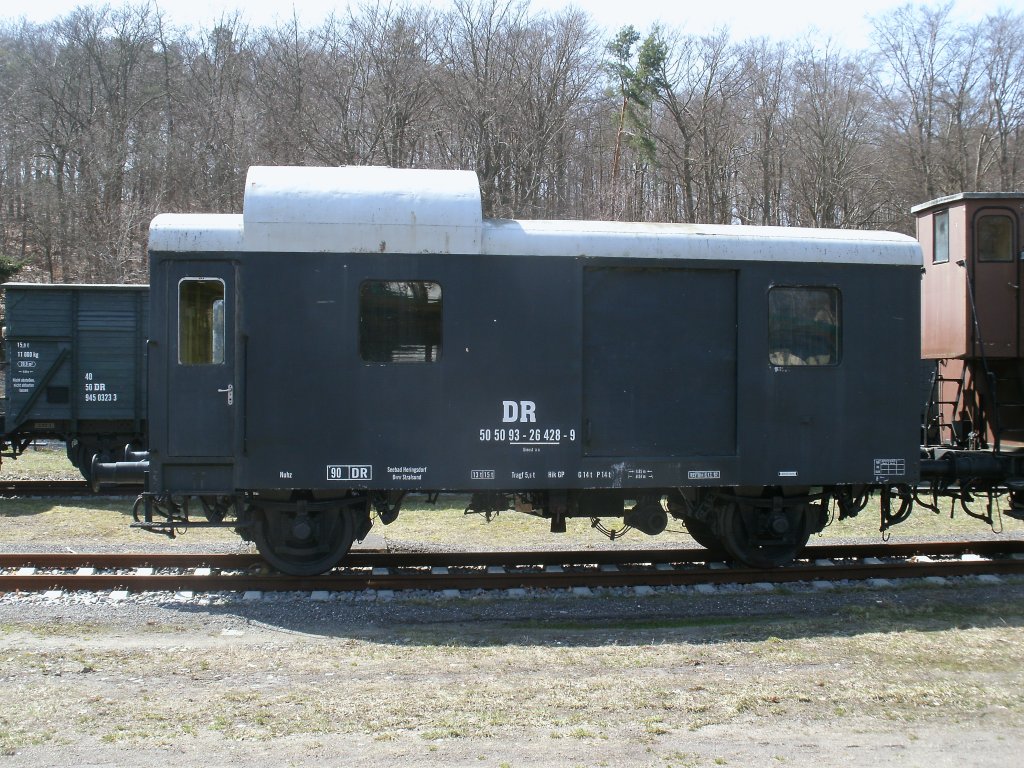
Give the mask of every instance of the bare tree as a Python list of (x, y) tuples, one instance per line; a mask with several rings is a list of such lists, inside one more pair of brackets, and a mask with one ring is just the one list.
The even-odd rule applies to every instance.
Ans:
[(518, 58), (522, 55), (527, 21), (527, 5), (515, 0), (455, 0), (453, 10), (441, 20), (439, 38), (439, 54), (442, 68), (438, 84), (444, 108), (451, 120), (450, 127), (441, 129), (438, 135), (438, 149), (444, 165), (475, 169), (480, 180), (484, 210), (491, 215), (511, 215), (513, 208), (509, 133), (516, 92), (514, 81)]
[(744, 164), (743, 180), (740, 186), (746, 191), (737, 202), (737, 214), (743, 222), (766, 225), (787, 223), (784, 211), (786, 154), (792, 137), (788, 128), (792, 118), (791, 57), (785, 45), (761, 39), (748, 43), (742, 50), (746, 80), (750, 84), (747, 96), (749, 113), (747, 160)]
[(743, 62), (736, 48), (730, 44), (727, 33), (723, 31), (713, 35), (700, 37), (682, 37), (668, 40), (669, 50), (657, 79), (659, 86), (658, 101), (663, 108), (659, 129), (658, 152), (666, 161), (680, 192), (682, 220), (727, 223), (734, 221), (735, 192), (742, 152), (743, 109), (745, 87)]
[(366, 137), (370, 131), (365, 123), (367, 93), (359, 87), (358, 72), (366, 66), (359, 63), (367, 54), (354, 45), (346, 18), (333, 15), (309, 35), (312, 51), (306, 71), (309, 97), (305, 104), (304, 136), (314, 163), (338, 165), (372, 162)]
[(438, 13), (420, 0), (367, 0), (311, 29), (293, 18), (273, 28), (250, 29), (239, 14), (226, 14), (205, 29), (174, 29), (149, 4), (80, 9), (44, 25), (0, 25), (0, 265), (26, 260), (26, 275), (53, 280), (144, 280), (147, 222), (160, 210), (240, 211), (244, 173), (251, 164), (380, 164), (476, 170), (487, 216), (615, 218), (910, 228), (909, 205), (939, 194), (973, 188), (1015, 189), (1024, 183), (1024, 18), (1006, 10), (976, 25), (956, 25), (949, 5), (909, 5), (876, 18), (873, 50), (850, 54), (828, 45), (794, 47), (757, 39), (736, 44), (725, 30), (699, 37), (655, 28), (645, 37), (630, 29), (603, 41), (586, 12), (535, 13), (527, 0), (453, 0), (449, 10)]
[(943, 123), (942, 93), (956, 63), (957, 33), (951, 21), (952, 1), (934, 8), (908, 5), (873, 20), (873, 35), (880, 66), (875, 68), (873, 85), (888, 123), (895, 154), (893, 169), (900, 177), (910, 181), (910, 187), (904, 191), (905, 199), (934, 198), (942, 190), (939, 141)]
[[(216, 211), (237, 211), (241, 205), (242, 185), (248, 167), (255, 159), (253, 138), (257, 132), (252, 77), (254, 58), (251, 48), (249, 27), (238, 14), (222, 16), (209, 32), (163, 46), (163, 66), (169, 105), (164, 122), (170, 132), (168, 154), (172, 161), (168, 170), (171, 175), (173, 208)], [(188, 196), (179, 199), (178, 194), (186, 191)]]
[(80, 53), (88, 80), (88, 113), (84, 115), (87, 145), (77, 154), (76, 183), (86, 194), (85, 215), (81, 218), (79, 232), (91, 257), (84, 264), (94, 279), (139, 279), (145, 272), (144, 234), (149, 215), (146, 210), (143, 169), (151, 168), (153, 131), (149, 120), (153, 104), (163, 98), (156, 75), (158, 60), (154, 52), (157, 42), (155, 15), (148, 5), (93, 12), (78, 10), (57, 27), (69, 46)]
[(254, 127), (257, 160), (266, 164), (302, 165), (316, 161), (311, 147), (310, 134), (315, 130), (312, 124), (312, 116), (315, 112), (313, 89), (311, 74), (316, 70), (319, 53), (315, 41), (300, 25), (296, 14), (290, 20), (271, 29), (263, 30), (254, 44), (254, 100), (261, 118)]
[(979, 85), (983, 82), (984, 72), (980, 59), (980, 35), (977, 28), (965, 26), (959, 28), (953, 42), (955, 54), (948, 68), (940, 95), (943, 108), (944, 125), (939, 146), (941, 150), (939, 166), (942, 170), (941, 181), (944, 190), (976, 189), (990, 161), (990, 137), (985, 127), (984, 98), (979, 92)]
[(363, 124), (366, 134), (366, 154), (396, 168), (413, 165), (423, 150), (437, 96), (433, 83), (437, 65), (435, 50), (430, 32), (434, 24), (434, 13), (426, 8), (382, 6), (362, 6), (350, 16), (351, 47), (355, 66), (356, 86), (362, 93), (361, 103), (366, 112)]
[(36, 135), (29, 117), (33, 112), (34, 106), (26, 64), (30, 56), (30, 41), (34, 39), (35, 29), (23, 22), (18, 25), (0, 27), (0, 114), (8, 116), (0, 125), (0, 268), (5, 278), (16, 271), (17, 265), (28, 263), (32, 254), (32, 182)]
[(982, 25), (982, 53), (980, 57), (984, 64), (985, 84), (985, 100), (994, 141), (997, 173), (993, 180), (1001, 190), (1019, 189), (1024, 180), (1024, 15), (1004, 11), (986, 19)]
[(790, 173), (790, 190), (794, 206), (794, 223), (823, 227), (862, 227), (874, 214), (874, 202), (879, 197), (870, 193), (870, 180), (877, 170), (871, 162), (874, 119), (872, 99), (864, 84), (865, 76), (859, 60), (826, 47), (820, 51), (809, 45), (796, 57), (794, 69), (795, 103), (790, 132), (792, 139)]
[(510, 114), (509, 149), (512, 165), (512, 208), (515, 216), (557, 216), (562, 209), (559, 200), (564, 195), (566, 165), (572, 152), (572, 128), (585, 104), (598, 75), (596, 64), (596, 34), (591, 24), (579, 10), (571, 8), (557, 15), (532, 19), (524, 32), (521, 50), (513, 75), (515, 93)]

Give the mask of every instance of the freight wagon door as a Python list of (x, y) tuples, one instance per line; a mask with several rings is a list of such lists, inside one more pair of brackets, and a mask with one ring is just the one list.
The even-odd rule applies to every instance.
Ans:
[(587, 456), (637, 456), (654, 457), (727, 456), (736, 454), (736, 374), (737, 344), (736, 272), (728, 270), (610, 268), (591, 268), (584, 272), (583, 361), (584, 450)]
[(168, 367), (168, 400), (173, 417), (168, 424), (168, 448), (170, 455), (180, 457), (231, 457), (234, 453), (236, 400), (235, 349), (235, 280), (233, 264), (226, 262), (197, 261), (168, 263), (168, 306), (174, 308), (168, 314), (170, 326), (167, 330), (169, 354)]

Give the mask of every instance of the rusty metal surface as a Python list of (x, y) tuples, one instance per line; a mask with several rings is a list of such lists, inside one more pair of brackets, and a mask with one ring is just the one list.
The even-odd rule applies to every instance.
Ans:
[[(981, 195), (951, 199), (945, 205), (919, 210), (917, 227), (918, 237), (924, 252), (924, 274), (922, 278), (922, 355), (925, 359), (966, 358), (985, 355), (991, 358), (1016, 358), (1024, 354), (1024, 293), (1021, 289), (1021, 245), (1024, 240), (1024, 203), (1018, 197), (995, 194), (987, 198)], [(1005, 262), (983, 261), (978, 259), (975, 227), (979, 218), (986, 215), (1004, 215), (1011, 218), (1015, 227), (1012, 246), (1013, 259)], [(949, 260), (945, 263), (933, 264), (934, 238), (933, 227), (935, 214), (945, 209), (949, 211)], [(973, 289), (977, 323), (971, 308), (971, 285)]]
[[(1020, 270), (1021, 209), (1018, 204), (1007, 204), (1008, 201), (978, 201), (978, 205), (968, 205), (968, 261), (977, 311), (977, 332), (975, 336), (973, 354), (993, 358), (1016, 358), (1021, 355), (1020, 342), (1021, 305)], [(990, 251), (1006, 257), (1006, 261), (992, 260), (985, 261), (981, 252), (985, 232), (991, 229), (983, 225), (985, 221), (1001, 221), (1007, 225), (1008, 241), (999, 241), (999, 246)]]

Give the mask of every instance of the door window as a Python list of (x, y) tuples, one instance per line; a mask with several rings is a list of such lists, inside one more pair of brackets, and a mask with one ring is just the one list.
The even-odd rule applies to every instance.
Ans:
[(186, 278), (179, 282), (178, 303), (179, 331), (178, 338), (178, 362), (183, 365), (199, 365), (220, 364), (224, 363), (225, 321), (225, 288), (223, 280), (206, 278)]
[(1013, 258), (1013, 221), (1008, 215), (986, 215), (979, 218), (976, 225), (976, 248), (978, 262), (1011, 262)]

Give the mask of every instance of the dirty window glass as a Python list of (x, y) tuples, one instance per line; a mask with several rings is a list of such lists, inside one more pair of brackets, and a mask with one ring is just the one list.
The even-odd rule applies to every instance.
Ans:
[(976, 244), (978, 261), (987, 262), (1009, 262), (1013, 260), (1013, 223), (1010, 217), (1005, 215), (988, 215), (978, 218), (976, 228)]
[(441, 353), (442, 337), (442, 292), (439, 283), (420, 281), (366, 281), (360, 287), (360, 354), (363, 361), (377, 363), (428, 363), (438, 361)]
[(225, 289), (223, 281), (215, 279), (188, 278), (179, 282), (179, 326), (178, 363), (185, 365), (220, 364), (224, 362), (225, 313)]
[(772, 365), (783, 366), (826, 366), (835, 365), (839, 363), (840, 298), (838, 289), (819, 287), (773, 287), (769, 293), (769, 360)]
[(946, 263), (949, 259), (949, 214), (947, 210), (934, 214), (933, 221), (934, 247), (933, 254), (933, 263)]

